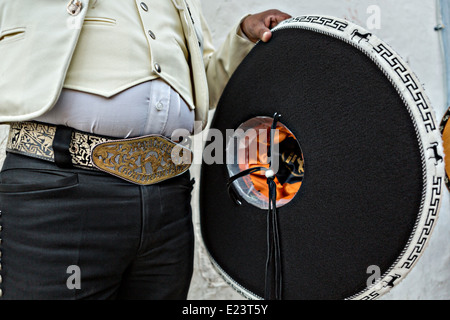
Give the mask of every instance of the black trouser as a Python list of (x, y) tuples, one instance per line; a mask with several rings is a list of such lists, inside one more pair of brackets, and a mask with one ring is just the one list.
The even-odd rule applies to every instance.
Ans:
[(192, 274), (194, 239), (190, 203), (193, 184), (188, 173), (152, 186), (138, 186), (101, 172), (81, 169), (61, 169), (52, 163), (23, 156), (8, 153), (0, 175), (1, 247), (1, 290), (5, 299), (186, 299)]

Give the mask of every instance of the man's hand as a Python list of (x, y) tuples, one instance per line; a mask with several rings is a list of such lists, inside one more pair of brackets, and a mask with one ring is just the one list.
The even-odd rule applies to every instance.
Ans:
[(278, 25), (282, 21), (291, 18), (291, 16), (276, 9), (266, 11), (246, 17), (241, 24), (241, 28), (244, 33), (249, 39), (251, 41), (255, 43), (260, 40), (266, 42), (270, 40), (272, 36), (271, 29)]

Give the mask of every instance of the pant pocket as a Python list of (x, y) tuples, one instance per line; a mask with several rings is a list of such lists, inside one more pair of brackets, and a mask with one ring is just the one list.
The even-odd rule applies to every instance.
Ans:
[(58, 189), (74, 186), (78, 184), (78, 176), (76, 173), (53, 170), (25, 169), (20, 168), (18, 169), (9, 169), (5, 170), (0, 173), (0, 192), (5, 193), (33, 192), (37, 192)]

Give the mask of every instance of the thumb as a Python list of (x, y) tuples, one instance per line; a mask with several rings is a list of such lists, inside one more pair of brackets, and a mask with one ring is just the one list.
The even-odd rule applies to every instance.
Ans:
[(261, 34), (259, 38), (264, 42), (268, 42), (270, 40), (272, 36), (272, 32), (267, 28), (262, 28), (261, 32), (260, 30), (260, 34)]
[(274, 28), (276, 26), (282, 21), (290, 17), (290, 15), (284, 13), (278, 10), (269, 10), (260, 13), (247, 16), (241, 23), (241, 29), (244, 33), (251, 41), (256, 43), (259, 40), (266, 42), (270, 40), (272, 36), (272, 31), (271, 33), (270, 28)]

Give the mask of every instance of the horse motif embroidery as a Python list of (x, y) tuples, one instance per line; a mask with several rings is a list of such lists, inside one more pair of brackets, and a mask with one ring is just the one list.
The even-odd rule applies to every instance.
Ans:
[(358, 29), (356, 29), (354, 30), (353, 31), (351, 35), (352, 35), (351, 41), (352, 39), (353, 41), (355, 37), (360, 39), (359, 40), (358, 43), (359, 43), (363, 40), (365, 40), (367, 43), (372, 35), (372, 33), (368, 33), (364, 34), (360, 33)]

